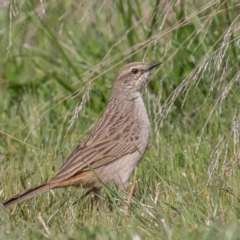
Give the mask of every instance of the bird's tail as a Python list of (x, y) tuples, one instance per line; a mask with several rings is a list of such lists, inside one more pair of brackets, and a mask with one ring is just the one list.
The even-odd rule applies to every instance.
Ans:
[(49, 182), (46, 182), (36, 187), (30, 188), (26, 190), (20, 194), (16, 195), (11, 198), (7, 200), (2, 203), (5, 208), (6, 208), (17, 203), (19, 203), (25, 200), (35, 197), (35, 196), (48, 190), (53, 188), (54, 187), (50, 186)]

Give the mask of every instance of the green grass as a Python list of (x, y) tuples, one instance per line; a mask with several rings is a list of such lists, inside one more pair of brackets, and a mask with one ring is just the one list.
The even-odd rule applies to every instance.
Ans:
[(123, 212), (122, 196), (113, 188), (104, 188), (102, 208), (98, 210), (90, 197), (79, 199), (85, 191), (72, 188), (53, 190), (6, 210), (0, 208), (0, 239), (219, 239), (239, 239), (240, 233), (240, 173), (239, 169), (240, 151), (240, 67), (240, 33), (239, 22), (240, 4), (238, 0), (209, 1), (161, 1), (157, 0), (139, 1), (72, 1), (41, 1), (26, 0), (22, 1), (1, 1), (0, 6), (0, 124), (0, 201), (4, 200), (28, 187), (36, 185), (46, 180), (58, 169), (78, 143), (87, 135), (99, 117), (107, 103), (115, 73), (122, 65), (134, 61), (163, 61), (162, 66), (154, 71), (151, 82), (143, 93), (144, 100), (150, 117), (152, 130), (151, 146), (137, 169), (135, 190), (127, 217)]

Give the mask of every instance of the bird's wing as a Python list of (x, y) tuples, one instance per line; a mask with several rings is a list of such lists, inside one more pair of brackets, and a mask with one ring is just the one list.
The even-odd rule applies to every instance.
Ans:
[[(55, 175), (50, 179), (51, 182), (64, 180), (78, 173), (87, 171), (91, 169), (95, 169), (108, 164), (121, 158), (126, 155), (138, 150), (140, 142), (140, 123), (133, 121), (128, 121), (120, 127), (115, 124), (111, 125), (111, 120), (108, 125), (104, 128), (104, 131), (97, 131), (98, 134), (94, 133), (94, 129), (87, 139), (85, 139), (81, 145), (73, 152)], [(119, 121), (114, 121), (115, 123), (119, 124)], [(122, 123), (126, 119), (122, 118)]]
[(137, 150), (139, 143), (139, 141), (129, 141), (127, 140), (124, 142), (113, 140), (108, 140), (103, 142), (97, 143), (80, 149), (68, 158), (66, 162), (59, 170), (50, 180), (52, 182), (54, 181), (54, 177), (57, 181), (61, 181), (71, 177), (77, 173), (88, 171), (92, 169), (95, 169), (108, 164), (121, 158), (127, 154), (129, 154)]

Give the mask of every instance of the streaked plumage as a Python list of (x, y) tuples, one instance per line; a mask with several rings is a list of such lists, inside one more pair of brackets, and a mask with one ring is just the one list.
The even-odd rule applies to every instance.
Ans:
[(114, 181), (119, 188), (126, 187), (131, 174), (134, 169), (139, 162), (147, 147), (150, 135), (150, 125), (148, 117), (141, 95), (141, 91), (147, 81), (150, 70), (154, 67), (158, 66), (160, 62), (150, 64), (142, 62), (134, 62), (127, 65), (120, 69), (116, 76), (113, 86), (112, 93), (107, 108), (94, 128), (81, 144), (75, 149), (62, 166), (48, 182), (44, 183), (39, 186), (26, 190), (22, 193), (11, 198), (2, 203), (6, 208), (14, 204), (36, 196), (38, 194), (50, 189), (69, 186), (75, 186), (92, 187), (96, 188), (100, 187), (99, 179), (106, 184)]

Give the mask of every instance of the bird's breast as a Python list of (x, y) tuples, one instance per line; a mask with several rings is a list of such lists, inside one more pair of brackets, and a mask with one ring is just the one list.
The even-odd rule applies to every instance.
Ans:
[(139, 150), (143, 153), (144, 153), (148, 145), (149, 140), (150, 136), (150, 123), (146, 109), (143, 101), (142, 98), (139, 98), (135, 100), (135, 113), (134, 113), (136, 121), (138, 126), (139, 136), (141, 139), (139, 142)]

